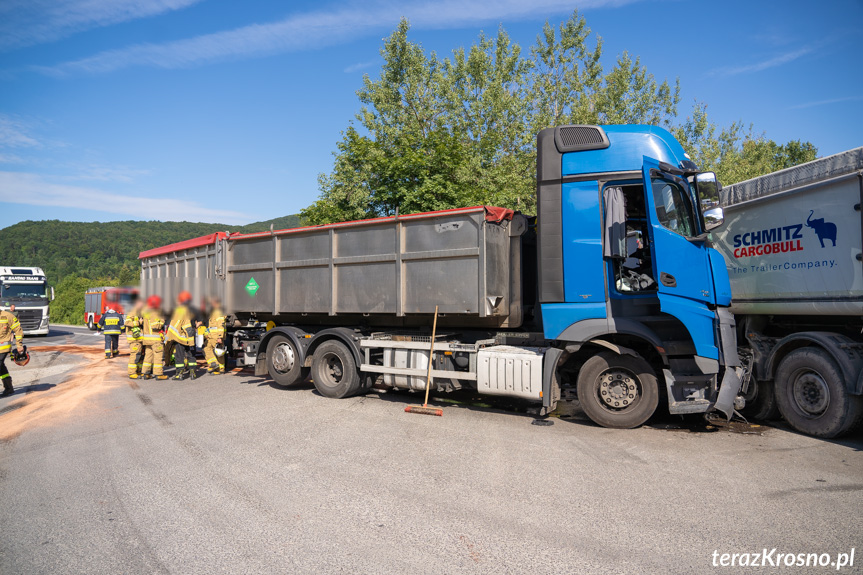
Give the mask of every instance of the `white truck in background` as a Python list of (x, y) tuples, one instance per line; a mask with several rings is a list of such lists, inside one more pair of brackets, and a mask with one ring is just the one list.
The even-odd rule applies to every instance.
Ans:
[(14, 305), (14, 312), (17, 316), (23, 329), (24, 335), (47, 335), (49, 331), (50, 310), (49, 305), (54, 298), (54, 289), (47, 284), (47, 278), (43, 270), (38, 267), (6, 267), (0, 266), (0, 309), (8, 310)]
[(760, 420), (777, 417), (777, 409), (791, 426), (802, 433), (825, 438), (837, 437), (856, 428), (863, 418), (863, 261), (863, 147), (725, 187), (720, 195), (723, 224), (712, 230), (715, 246), (726, 258), (732, 291), (732, 311), (736, 318), (742, 358), (751, 362), (751, 378), (744, 385), (747, 408), (743, 413)]

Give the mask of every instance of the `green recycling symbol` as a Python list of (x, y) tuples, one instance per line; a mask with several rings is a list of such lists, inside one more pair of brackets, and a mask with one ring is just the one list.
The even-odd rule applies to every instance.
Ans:
[(254, 297), (260, 286), (252, 276), (249, 281), (245, 286), (246, 291), (247, 291), (251, 297)]

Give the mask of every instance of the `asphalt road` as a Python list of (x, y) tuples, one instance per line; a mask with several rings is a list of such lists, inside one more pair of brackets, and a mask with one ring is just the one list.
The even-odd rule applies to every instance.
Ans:
[[(799, 435), (779, 427), (738, 426), (736, 432), (674, 419), (633, 430), (606, 430), (588, 423), (575, 408), (572, 417), (552, 419), (553, 426), (534, 426), (531, 415), (492, 407), (445, 404), (443, 417), (408, 414), (402, 408), (417, 397), (394, 392), (334, 401), (318, 395), (310, 384), (290, 391), (273, 387), (268, 380), (243, 371), (182, 382), (129, 380), (125, 375), (126, 355), (114, 360), (100, 359), (102, 339), (80, 328), (59, 328), (47, 338), (29, 340), (34, 358), (26, 368), (10, 366), (19, 392), (0, 401), (0, 570), (1, 574), (304, 573), (447, 574), (837, 572), (836, 568), (769, 566), (779, 553), (855, 553), (855, 564), (838, 572), (863, 572), (863, 435), (830, 442)], [(723, 553), (760, 553), (769, 551), (768, 568), (716, 567)]]

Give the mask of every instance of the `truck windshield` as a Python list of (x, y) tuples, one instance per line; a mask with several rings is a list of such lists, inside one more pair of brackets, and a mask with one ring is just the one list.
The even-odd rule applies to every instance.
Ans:
[(678, 183), (660, 179), (652, 179), (652, 185), (653, 195), (658, 219), (662, 226), (685, 237), (692, 237), (697, 234), (695, 215), (692, 210), (692, 204), (689, 194)]
[(46, 284), (42, 283), (34, 283), (32, 284), (3, 284), (0, 294), (3, 298), (43, 298), (47, 297), (46, 288)]

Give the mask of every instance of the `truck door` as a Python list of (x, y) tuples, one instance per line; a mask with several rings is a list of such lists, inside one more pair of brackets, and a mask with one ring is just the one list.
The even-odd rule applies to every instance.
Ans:
[(661, 170), (658, 161), (644, 157), (643, 176), (648, 206), (652, 252), (661, 310), (679, 319), (689, 330), (698, 355), (715, 359), (719, 358), (713, 330), (714, 312), (706, 305), (716, 303), (707, 247), (703, 241), (694, 240), (701, 232), (698, 208), (686, 180)]

